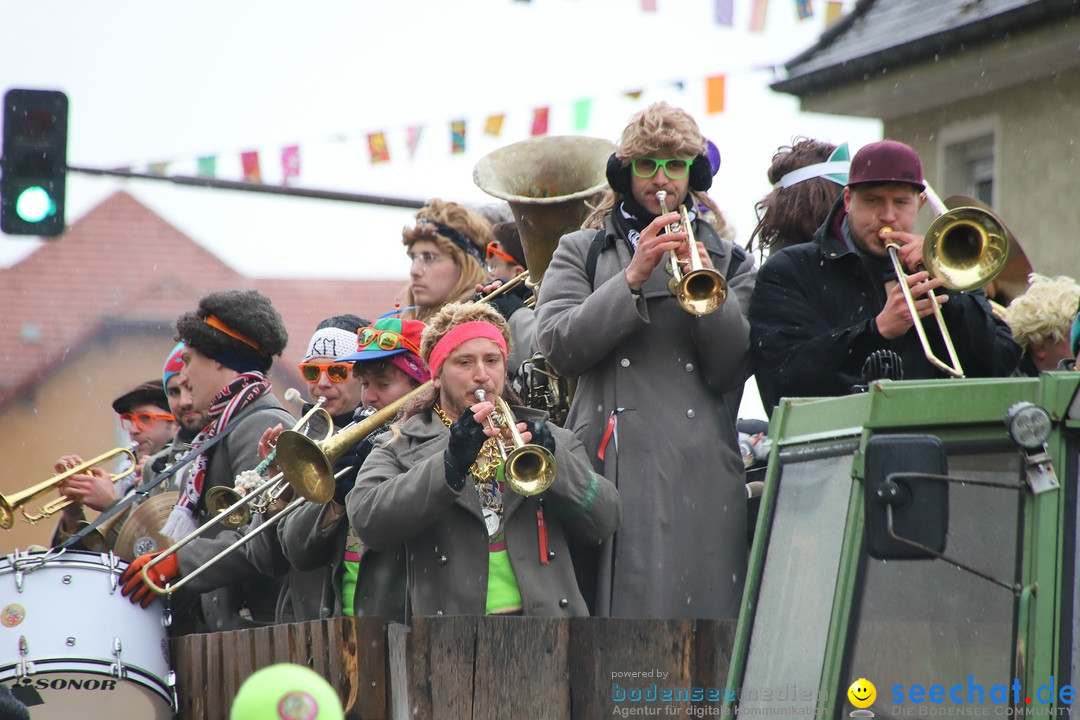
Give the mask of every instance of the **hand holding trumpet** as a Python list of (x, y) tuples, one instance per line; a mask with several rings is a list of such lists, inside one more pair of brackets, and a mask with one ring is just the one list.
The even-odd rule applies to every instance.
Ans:
[[(67, 478), (60, 484), (58, 489), (61, 495), (74, 502), (64, 508), (64, 515), (81, 519), (82, 513), (80, 505), (99, 511), (103, 510), (118, 499), (112, 475), (102, 468), (94, 466)], [(83, 463), (83, 459), (77, 455), (63, 456), (54, 463), (54, 472), (62, 473)]]

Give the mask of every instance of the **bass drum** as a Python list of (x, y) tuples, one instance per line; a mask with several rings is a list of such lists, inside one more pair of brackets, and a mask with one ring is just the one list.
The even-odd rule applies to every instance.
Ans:
[(67, 550), (45, 552), (15, 553), (0, 560), (0, 682), (9, 685), (14, 696), (27, 705), (34, 720), (91, 720), (120, 717), (165, 720), (173, 717), (175, 704), (163, 602), (158, 598), (146, 609), (132, 603), (120, 593), (119, 577), (128, 564), (112, 555)]

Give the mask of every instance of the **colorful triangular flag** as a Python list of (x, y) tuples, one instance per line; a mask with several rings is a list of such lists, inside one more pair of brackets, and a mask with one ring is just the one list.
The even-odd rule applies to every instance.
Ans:
[(296, 144), (282, 148), (281, 156), (283, 179), (283, 184), (289, 184), (290, 180), (296, 180), (300, 175), (300, 159), (299, 148)]
[(795, 0), (797, 8), (797, 15), (800, 20), (805, 20), (811, 18), (813, 15), (812, 4), (811, 0)]
[(749, 30), (753, 32), (763, 32), (765, 28), (768, 2), (768, 0), (753, 0), (751, 17), (749, 25)]
[(452, 154), (461, 154), (465, 153), (466, 147), (466, 119), (451, 121), (451, 150)]
[(733, 0), (714, 0), (714, 16), (716, 24), (730, 27), (733, 26), (733, 19), (734, 15), (733, 6)]
[(258, 151), (249, 151), (241, 153), (241, 159), (243, 179), (249, 182), (262, 182)]
[(573, 129), (575, 133), (581, 133), (585, 132), (589, 124), (591, 109), (591, 99), (586, 98), (575, 101), (573, 105)]
[(725, 88), (726, 76), (722, 74), (706, 78), (706, 111), (710, 114), (724, 112)]
[(488, 116), (485, 122), (484, 134), (498, 138), (501, 135), (502, 127), (506, 115), (501, 113)]
[(532, 126), (531, 131), (532, 136), (546, 135), (548, 131), (549, 108), (544, 107), (534, 109)]
[(423, 126), (415, 125), (407, 127), (406, 144), (409, 160), (413, 159), (415, 155), (420, 139)]
[(376, 132), (367, 134), (370, 159), (372, 164), (384, 163), (390, 161), (390, 156), (384, 132)]
[(197, 158), (197, 177), (203, 177), (212, 178), (216, 177), (216, 156), (205, 156)]

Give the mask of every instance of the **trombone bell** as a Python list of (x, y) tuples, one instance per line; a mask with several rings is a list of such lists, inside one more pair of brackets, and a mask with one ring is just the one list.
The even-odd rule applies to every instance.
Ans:
[(987, 285), (1001, 272), (1005, 265), (1008, 247), (1005, 228), (992, 213), (976, 207), (958, 207), (942, 214), (933, 221), (924, 238), (923, 253), (923, 263), (932, 277), (941, 278), (945, 287), (959, 291), (968, 291)]

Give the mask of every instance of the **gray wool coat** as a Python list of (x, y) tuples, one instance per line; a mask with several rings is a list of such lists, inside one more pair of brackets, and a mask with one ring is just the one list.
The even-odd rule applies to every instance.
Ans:
[[(542, 282), (536, 311), (537, 337), (541, 352), (559, 375), (578, 379), (566, 426), (582, 439), (595, 469), (616, 484), (622, 501), (623, 520), (619, 531), (600, 553), (596, 587), (596, 614), (603, 616), (667, 618), (730, 618), (738, 615), (746, 568), (746, 504), (745, 477), (734, 424), (740, 390), (748, 376), (748, 324), (742, 307), (749, 299), (756, 273), (751, 258), (743, 257), (729, 283), (728, 299), (716, 312), (698, 318), (683, 310), (669, 291), (664, 259), (643, 287), (640, 300), (632, 296), (624, 274), (632, 253), (607, 216), (604, 222), (607, 246), (597, 259), (594, 282), (590, 283), (585, 264), (596, 229), (582, 230), (562, 237)], [(695, 238), (707, 246), (713, 263), (725, 276), (733, 255), (743, 254), (702, 221), (694, 221)], [(612, 417), (616, 423), (602, 460), (597, 455)]]
[[(489, 559), (489, 541), (480, 502), (470, 477), (460, 491), (453, 490), (445, 481), (444, 455), (450, 431), (432, 411), (411, 416), (399, 426), (395, 437), (378, 443), (362, 466), (355, 487), (346, 498), (349, 518), (362, 543), (378, 550), (406, 543), (410, 606), (413, 615), (485, 615)], [(556, 444), (556, 479), (546, 492), (526, 498), (507, 490), (503, 496), (506, 547), (522, 599), (524, 616), (584, 616), (589, 612), (577, 585), (569, 550), (570, 543), (597, 546), (619, 526), (619, 495), (612, 484), (592, 470), (581, 444), (569, 431), (550, 425)], [(541, 562), (537, 512), (542, 500), (547, 538), (546, 564)], [(512, 407), (518, 421), (543, 418), (547, 414), (527, 408)]]

